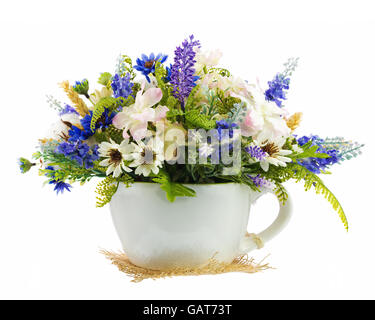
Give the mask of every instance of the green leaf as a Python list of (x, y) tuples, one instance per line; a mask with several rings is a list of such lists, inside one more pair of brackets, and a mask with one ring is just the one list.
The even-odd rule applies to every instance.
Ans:
[(171, 202), (175, 202), (176, 197), (195, 197), (196, 195), (195, 191), (181, 184), (177, 183), (171, 182), (169, 175), (165, 172), (164, 171), (160, 171), (157, 177), (153, 178), (153, 181), (159, 183), (162, 190), (166, 191), (166, 195), (167, 199)]
[(303, 149), (303, 152), (295, 155), (293, 156), (292, 154), (290, 157), (295, 159), (310, 158), (327, 158), (331, 157), (327, 154), (322, 152), (317, 152), (317, 151), (319, 147), (318, 145), (313, 145), (312, 147), (312, 141), (310, 141), (300, 147)]

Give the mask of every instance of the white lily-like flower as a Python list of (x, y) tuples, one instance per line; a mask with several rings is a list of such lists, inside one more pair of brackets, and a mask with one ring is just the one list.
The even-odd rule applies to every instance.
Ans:
[(223, 54), (222, 53), (219, 49), (210, 51), (201, 51), (200, 49), (196, 49), (196, 54), (195, 58), (196, 62), (194, 66), (197, 74), (201, 73), (201, 72), (205, 66), (208, 67), (212, 67), (217, 65)]
[(284, 118), (286, 112), (281, 108), (277, 107), (275, 103), (266, 101), (263, 94), (256, 91), (254, 91), (252, 101), (243, 98), (247, 105), (247, 113), (240, 125), (242, 135), (247, 137), (251, 136), (258, 141), (275, 141), (283, 138), (283, 144), (288, 136), (290, 136), (291, 131)]
[(141, 89), (136, 96), (135, 103), (128, 107), (124, 108), (124, 110), (116, 115), (113, 120), (113, 125), (119, 129), (123, 129), (123, 136), (125, 139), (130, 137), (128, 131), (135, 140), (139, 141), (146, 137), (147, 133), (147, 127), (149, 122), (156, 122), (161, 120), (166, 117), (166, 113), (169, 109), (165, 106), (159, 106), (153, 109), (152, 107), (160, 101), (162, 97), (162, 92), (160, 88), (150, 88), (143, 92), (145, 83), (144, 82)]
[(126, 166), (124, 161), (129, 161), (133, 159), (131, 155), (134, 149), (132, 145), (130, 144), (128, 139), (123, 140), (120, 145), (116, 143), (110, 138), (110, 142), (102, 142), (99, 146), (98, 150), (100, 157), (106, 158), (100, 162), (99, 165), (107, 167), (106, 175), (113, 173), (113, 177), (119, 177), (123, 171), (128, 172), (133, 171), (127, 166)]
[(131, 157), (135, 160), (128, 166), (132, 167), (136, 167), (135, 172), (136, 174), (145, 176), (149, 176), (151, 172), (155, 174), (158, 174), (160, 168), (162, 167), (164, 159), (164, 142), (160, 139), (151, 138), (146, 144), (142, 141), (137, 141), (137, 143), (132, 143), (134, 150)]

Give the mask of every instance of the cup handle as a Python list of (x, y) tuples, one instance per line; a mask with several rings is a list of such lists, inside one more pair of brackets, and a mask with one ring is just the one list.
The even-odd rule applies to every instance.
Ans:
[[(292, 209), (292, 202), (289, 196), (284, 205), (279, 200), (280, 209), (278, 215), (272, 224), (267, 228), (263, 231), (258, 234), (250, 233), (246, 233), (240, 244), (240, 250), (239, 254), (245, 254), (257, 248), (259, 249), (263, 247), (264, 244), (273, 238), (278, 234), (285, 228), (289, 221), (291, 217)], [(272, 193), (276, 196), (274, 192)]]

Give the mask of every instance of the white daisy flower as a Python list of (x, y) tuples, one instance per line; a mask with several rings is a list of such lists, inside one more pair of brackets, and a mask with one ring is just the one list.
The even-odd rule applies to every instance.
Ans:
[(208, 157), (214, 153), (215, 149), (213, 146), (207, 143), (201, 143), (199, 146), (199, 154), (202, 156), (207, 158)]
[(133, 159), (131, 155), (133, 151), (133, 146), (130, 144), (128, 139), (123, 140), (120, 145), (116, 143), (110, 138), (110, 142), (102, 142), (99, 146), (98, 150), (100, 157), (106, 158), (99, 163), (100, 166), (108, 166), (106, 173), (108, 176), (112, 173), (115, 178), (119, 177), (123, 171), (128, 172), (133, 171), (128, 167), (126, 166), (124, 161), (128, 161)]
[(151, 172), (155, 174), (158, 174), (160, 168), (162, 167), (164, 159), (164, 144), (162, 140), (158, 139), (150, 139), (146, 144), (141, 141), (137, 141), (138, 144), (132, 143), (134, 150), (131, 157), (135, 160), (128, 166), (132, 167), (136, 167), (135, 172), (136, 174), (145, 176), (149, 176)]
[(259, 146), (263, 152), (259, 156), (258, 160), (262, 169), (267, 172), (270, 164), (277, 166), (286, 167), (286, 163), (292, 162), (292, 158), (286, 157), (294, 152), (290, 150), (283, 150), (282, 147), (283, 144), (281, 140), (273, 142), (267, 140), (260, 144), (254, 141), (254, 145)]

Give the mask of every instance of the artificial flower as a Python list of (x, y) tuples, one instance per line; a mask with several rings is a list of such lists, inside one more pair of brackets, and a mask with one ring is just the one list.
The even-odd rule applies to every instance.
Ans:
[(53, 184), (55, 185), (54, 190), (57, 194), (62, 193), (66, 190), (69, 192), (71, 191), (70, 188), (73, 187), (69, 184), (62, 181), (50, 181), (49, 184)]
[(87, 79), (83, 79), (82, 81), (76, 81), (74, 86), (73, 84), (73, 90), (79, 94), (83, 95), (87, 98), (89, 98), (88, 89), (89, 91), (89, 83)]
[(205, 66), (210, 68), (211, 67), (218, 65), (219, 61), (221, 58), (223, 54), (222, 53), (219, 49), (211, 51), (202, 51), (198, 48), (194, 51), (196, 51), (196, 61), (195, 65), (196, 73), (199, 74), (202, 72)]
[(35, 165), (35, 163), (31, 163), (30, 161), (25, 158), (22, 157), (18, 159), (18, 163), (21, 171), (21, 173), (25, 173), (29, 171), (31, 167)]
[(112, 120), (113, 120), (116, 114), (115, 112), (111, 112), (106, 107), (105, 110), (99, 119), (96, 121), (94, 131), (93, 131), (91, 127), (91, 123), (93, 115), (93, 111), (90, 110), (86, 116), (80, 120), (80, 126), (73, 125), (69, 131), (69, 141), (75, 142), (76, 141), (84, 141), (88, 139), (95, 134), (95, 132), (99, 129), (103, 130), (112, 124)]
[(114, 94), (115, 97), (118, 98), (120, 97), (127, 98), (132, 92), (133, 83), (130, 82), (130, 77), (131, 77), (129, 73), (127, 73), (122, 77), (121, 78), (119, 74), (115, 74), (115, 75), (112, 79), (111, 87), (112, 87)]
[(297, 139), (299, 146), (302, 146), (311, 141), (313, 145), (319, 146), (316, 152), (319, 153), (325, 153), (330, 157), (324, 158), (312, 158), (298, 159), (298, 163), (306, 168), (310, 171), (316, 174), (323, 172), (325, 172), (328, 167), (339, 162), (341, 159), (339, 152), (335, 149), (326, 150), (322, 144), (324, 140), (315, 135), (310, 137), (304, 136)]
[(184, 110), (185, 99), (188, 97), (192, 89), (192, 88), (196, 86), (196, 82), (199, 78), (195, 73), (194, 65), (196, 61), (194, 59), (196, 54), (194, 50), (195, 47), (200, 47), (200, 42), (194, 39), (193, 34), (189, 38), (184, 40), (181, 46), (178, 46), (175, 51), (174, 63), (171, 68), (171, 79), (170, 83), (172, 84), (173, 88), (173, 93), (176, 98), (180, 101), (182, 109)]
[(125, 162), (133, 159), (131, 155), (133, 151), (133, 146), (130, 144), (128, 139), (123, 140), (120, 144), (115, 143), (111, 138), (109, 142), (102, 142), (99, 146), (99, 157), (106, 158), (99, 163), (100, 166), (108, 167), (106, 171), (106, 175), (110, 175), (112, 173), (115, 178), (119, 177), (123, 171), (128, 172), (132, 171), (125, 163)]
[(159, 171), (163, 164), (164, 158), (164, 144), (162, 140), (155, 138), (150, 138), (146, 144), (142, 141), (137, 141), (137, 143), (132, 143), (134, 150), (131, 157), (135, 160), (128, 166), (135, 167), (135, 174), (142, 175), (146, 177), (150, 175), (151, 172), (156, 175)]
[(151, 74), (155, 72), (155, 68), (156, 62), (160, 61), (160, 63), (164, 63), (168, 57), (167, 55), (164, 55), (160, 53), (156, 56), (152, 53), (148, 56), (144, 54), (141, 55), (141, 59), (137, 58), (136, 62), (137, 64), (133, 66), (133, 68), (141, 72), (146, 78), (149, 83), (150, 81), (149, 74)]
[(67, 190), (68, 192), (72, 191), (70, 189), (72, 186), (69, 184), (59, 179), (56, 179), (56, 171), (54, 167), (52, 166), (48, 166), (44, 169), (45, 173), (45, 177), (46, 176), (50, 179), (49, 184), (51, 184), (55, 186), (54, 189), (54, 191), (56, 191), (57, 196), (60, 192), (61, 194), (65, 191), (63, 190)]
[(98, 145), (90, 146), (87, 144), (79, 140), (75, 142), (63, 142), (59, 144), (56, 148), (55, 152), (61, 154), (70, 159), (76, 161), (79, 165), (84, 167), (88, 169), (93, 167), (94, 161), (98, 160), (99, 157), (98, 152)]
[(280, 74), (277, 74), (273, 80), (268, 82), (269, 87), (265, 92), (265, 97), (267, 101), (274, 101), (278, 107), (282, 107), (282, 100), (286, 100), (285, 90), (289, 89), (290, 78), (287, 78)]
[(101, 90), (97, 90), (97, 89), (90, 95), (90, 99), (91, 101), (94, 105), (98, 103), (101, 99), (107, 97), (111, 97), (113, 93), (112, 89), (107, 87), (103, 87)]
[(229, 76), (229, 77), (221, 75), (218, 70), (214, 70), (202, 76), (198, 83), (203, 88), (215, 89), (219, 89), (224, 92), (225, 97), (231, 96), (234, 97), (245, 98), (248, 100), (252, 101), (252, 95), (251, 91), (253, 90), (254, 86), (249, 84), (245, 81), (239, 77)]
[[(245, 150), (252, 155), (255, 160), (252, 161), (259, 162), (262, 169), (267, 172), (270, 164), (276, 166), (286, 167), (286, 163), (292, 162), (292, 158), (286, 157), (292, 153), (294, 153), (290, 150), (283, 150), (282, 147), (284, 143), (284, 139), (280, 139), (275, 141), (269, 141), (267, 140), (260, 143), (256, 141), (253, 142), (249, 149)], [(254, 152), (254, 146), (259, 148), (263, 151), (262, 153), (258, 148), (258, 152)], [(253, 146), (253, 153), (249, 152), (249, 150)]]
[(262, 141), (267, 141), (265, 140), (274, 141), (282, 138), (285, 140), (289, 136), (291, 131), (286, 122), (283, 116), (285, 116), (285, 111), (277, 107), (274, 103), (266, 101), (263, 95), (262, 96), (259, 92), (253, 91), (253, 100), (242, 99), (247, 103), (247, 111), (246, 115), (240, 124), (241, 134), (246, 137), (252, 136), (255, 140)]
[(59, 113), (60, 116), (67, 114), (72, 114), (79, 115), (79, 113), (75, 110), (76, 109), (70, 106), (71, 105), (66, 104), (65, 106)]
[(162, 92), (160, 88), (150, 88), (143, 93), (144, 84), (139, 92), (138, 90), (134, 104), (128, 107), (123, 109), (123, 111), (118, 113), (113, 119), (113, 125), (119, 129), (123, 129), (123, 136), (125, 139), (130, 137), (127, 131), (129, 131), (134, 140), (141, 140), (147, 136), (147, 128), (149, 121), (154, 123), (165, 118), (166, 113), (169, 109), (165, 106), (159, 106), (155, 108), (152, 107), (162, 99)]
[(69, 140), (69, 131), (71, 130), (72, 126), (76, 126), (78, 128), (82, 128), (80, 122), (81, 120), (79, 114), (71, 107), (67, 105), (60, 113), (60, 118), (58, 122), (53, 123), (47, 132), (45, 136), (46, 139), (50, 139), (58, 141)]

